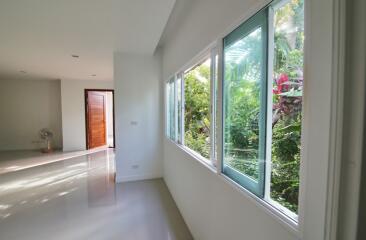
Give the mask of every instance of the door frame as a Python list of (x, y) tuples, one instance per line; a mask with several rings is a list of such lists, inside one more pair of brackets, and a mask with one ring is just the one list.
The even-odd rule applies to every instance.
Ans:
[[(88, 136), (89, 132), (88, 117), (88, 110), (87, 112), (88, 106), (88, 102), (87, 100), (88, 96), (88, 92), (110, 92), (112, 93), (113, 109), (112, 107), (113, 117), (113, 147), (108, 147), (110, 148), (114, 148), (116, 147), (115, 130), (115, 105), (114, 90), (112, 89), (84, 89), (84, 97), (85, 123), (85, 127), (86, 145), (86, 149), (88, 150), (90, 149), (89, 145)], [(106, 141), (108, 140), (107, 138)]]

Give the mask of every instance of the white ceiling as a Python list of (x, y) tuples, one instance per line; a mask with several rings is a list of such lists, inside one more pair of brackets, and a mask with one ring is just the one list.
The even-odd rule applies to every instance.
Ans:
[[(158, 44), (176, 0), (1, 0), (0, 5), (0, 72), (12, 72), (20, 75), (19, 71), (24, 70), (27, 74), (51, 78), (89, 80), (113, 80), (113, 51), (153, 54)], [(72, 54), (80, 55), (80, 58), (71, 58)], [(96, 73), (96, 77), (90, 76)]]

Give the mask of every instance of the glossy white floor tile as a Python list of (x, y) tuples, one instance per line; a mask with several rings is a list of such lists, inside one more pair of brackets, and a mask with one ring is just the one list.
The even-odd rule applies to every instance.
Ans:
[[(35, 164), (37, 156), (31, 156), (33, 167), (26, 163), (28, 158), (24, 157), (23, 162), (27, 168), (4, 172), (0, 176), (0, 240), (27, 239), (65, 239), (91, 239), (158, 240), (193, 239), (162, 179), (118, 184), (114, 184), (114, 155), (113, 150), (106, 150), (86, 155), (55, 161), (40, 160), (43, 164)], [(23, 161), (17, 156), (18, 166)], [(2, 159), (0, 166), (7, 160)]]
[(0, 174), (25, 169), (36, 166), (41, 165), (48, 163), (60, 161), (70, 158), (84, 155), (87, 153), (91, 153), (99, 151), (102, 149), (109, 149), (106, 147), (101, 147), (101, 148), (84, 151), (68, 152), (64, 152), (58, 151), (51, 153), (47, 154), (43, 153), (39, 150), (34, 150), (12, 151), (0, 151)]

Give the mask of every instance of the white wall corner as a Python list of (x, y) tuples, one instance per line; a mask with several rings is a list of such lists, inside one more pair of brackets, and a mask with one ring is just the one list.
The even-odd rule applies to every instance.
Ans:
[(128, 181), (146, 179), (161, 177), (163, 174), (162, 136), (161, 135), (163, 126), (162, 121), (162, 113), (161, 65), (161, 55), (159, 50), (155, 55), (151, 55), (127, 53), (118, 52), (114, 53), (115, 104), (116, 132), (116, 163), (117, 181)]

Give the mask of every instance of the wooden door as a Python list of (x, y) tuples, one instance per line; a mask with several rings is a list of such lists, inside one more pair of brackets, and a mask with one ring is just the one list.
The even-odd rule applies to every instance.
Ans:
[(87, 143), (88, 149), (94, 148), (106, 145), (106, 125), (105, 108), (106, 96), (105, 92), (91, 91), (87, 91), (86, 97), (87, 107)]

